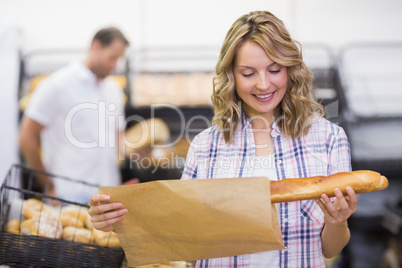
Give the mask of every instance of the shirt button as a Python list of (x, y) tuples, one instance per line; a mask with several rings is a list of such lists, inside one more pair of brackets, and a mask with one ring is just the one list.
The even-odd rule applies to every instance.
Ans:
[(285, 222), (288, 222), (288, 219), (286, 218), (285, 217), (283, 221)]

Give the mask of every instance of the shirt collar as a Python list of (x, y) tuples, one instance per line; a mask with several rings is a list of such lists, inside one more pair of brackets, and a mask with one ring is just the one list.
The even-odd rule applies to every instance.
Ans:
[(74, 71), (79, 79), (95, 84), (96, 84), (97, 79), (95, 74), (82, 62), (78, 61), (72, 63)]
[[(241, 121), (236, 132), (241, 131), (252, 131), (252, 123), (249, 117), (243, 111), (242, 114)], [(274, 121), (271, 125), (271, 136), (274, 137), (275, 137), (281, 134), (281, 131), (276, 121)]]
[(240, 129), (252, 129), (252, 123), (250, 119), (244, 112), (243, 110), (241, 120)]
[(271, 135), (273, 138), (278, 136), (282, 134), (281, 130), (276, 121), (274, 121), (271, 125)]

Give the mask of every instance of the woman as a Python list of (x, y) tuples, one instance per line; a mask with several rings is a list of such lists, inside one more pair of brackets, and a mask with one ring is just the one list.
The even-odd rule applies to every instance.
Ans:
[[(216, 68), (212, 100), (215, 114), (212, 126), (195, 137), (188, 152), (186, 166), (182, 179), (196, 179), (265, 176), (273, 180), (281, 180), (285, 178), (298, 178), (314, 176), (327, 176), (332, 174), (351, 170), (349, 144), (343, 129), (335, 125), (323, 118), (323, 109), (312, 97), (312, 76), (303, 62), (301, 52), (281, 21), (272, 14), (265, 11), (256, 11), (240, 17), (231, 27), (224, 41)], [(323, 256), (330, 257), (337, 255), (348, 242), (350, 235), (346, 220), (356, 211), (357, 198), (352, 188), (347, 188), (348, 197), (343, 196), (339, 189), (334, 190), (336, 198), (333, 203), (325, 193), (321, 199), (283, 203), (279, 204), (278, 211), (285, 250), (275, 251), (198, 261), (197, 267), (325, 267)], [(108, 201), (108, 195), (94, 195), (90, 201), (92, 220), (96, 228), (108, 231), (113, 229), (111, 224), (122, 219), (125, 209), (116, 210), (118, 203), (100, 205), (100, 201)]]

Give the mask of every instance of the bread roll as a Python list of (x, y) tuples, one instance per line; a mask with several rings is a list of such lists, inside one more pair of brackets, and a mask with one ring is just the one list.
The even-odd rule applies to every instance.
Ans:
[(79, 242), (86, 243), (91, 243), (92, 241), (92, 231), (84, 228), (77, 228), (70, 226), (64, 228), (62, 234), (62, 238), (69, 241)]
[(331, 197), (334, 197), (334, 188), (339, 188), (345, 196), (347, 194), (346, 189), (349, 185), (357, 194), (381, 190), (388, 187), (388, 180), (383, 176), (377, 172), (365, 170), (359, 170), (361, 171), (343, 172), (327, 176), (322, 176), (292, 179), (284, 179), (280, 181), (270, 181), (271, 193), (271, 202), (273, 203), (294, 201), (298, 200), (319, 199), (323, 193)]
[(62, 234), (62, 226), (58, 218), (50, 214), (43, 213), (38, 217), (34, 217), (30, 219), (26, 220), (21, 223), (21, 231), (23, 234), (40, 236), (52, 238), (61, 238)]
[[(61, 208), (60, 217), (77, 219), (83, 223), (86, 222), (87, 217), (89, 217), (88, 210), (88, 208), (80, 206), (74, 205), (69, 205)], [(69, 226), (73, 226), (75, 225), (71, 225)], [(81, 227), (83, 226), (82, 224)]]
[(115, 232), (105, 232), (95, 229), (93, 229), (93, 236), (95, 243), (102, 246), (113, 247), (121, 247), (121, 245), (117, 235)]
[(12, 219), (7, 223), (6, 230), (8, 232), (16, 234), (20, 234), (20, 220), (15, 218), (13, 219)]
[(39, 216), (42, 212), (45, 213), (52, 213), (52, 209), (46, 204), (39, 200), (32, 198), (24, 201), (22, 208), (22, 215), (25, 219), (29, 219), (35, 217), (39, 217)]
[(60, 215), (60, 221), (64, 229), (64, 227), (72, 226), (70, 227), (83, 228), (84, 226), (84, 222), (82, 221), (77, 217), (73, 217), (66, 215)]

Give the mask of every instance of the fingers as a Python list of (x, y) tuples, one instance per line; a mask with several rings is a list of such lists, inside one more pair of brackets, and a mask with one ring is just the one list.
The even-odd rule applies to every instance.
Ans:
[(113, 225), (110, 225), (104, 228), (101, 228), (94, 225), (94, 228), (102, 231), (107, 232), (114, 231)]
[(122, 208), (122, 203), (118, 202), (114, 202), (108, 203), (110, 196), (103, 194), (96, 194), (91, 197), (89, 202), (90, 208), (88, 212), (91, 217), (91, 220), (95, 228), (101, 230), (105, 231), (109, 231), (113, 230), (113, 224), (123, 219), (123, 215), (127, 212), (128, 209)]
[(349, 198), (349, 206), (353, 213), (357, 211), (357, 196), (355, 192), (351, 187), (347, 187), (346, 190), (347, 193)]
[(90, 207), (89, 212), (90, 215), (92, 216), (105, 213), (111, 211), (118, 209), (122, 207), (122, 204), (119, 202), (113, 202), (111, 203), (98, 203), (95, 205)]
[(91, 197), (91, 198), (89, 202), (90, 208), (88, 212), (91, 216), (92, 216), (112, 210), (121, 207), (121, 203), (117, 202), (111, 203), (102, 203), (110, 200), (110, 196), (103, 194), (96, 194)]
[(315, 201), (320, 207), (324, 213), (324, 219), (326, 223), (335, 224), (344, 222), (356, 211), (357, 207), (357, 197), (354, 191), (351, 187), (347, 187), (346, 190), (347, 196), (344, 196), (340, 189), (336, 188), (334, 191), (335, 198), (336, 198), (334, 202), (332, 202), (328, 195), (324, 194), (320, 197), (322, 198)]
[[(121, 208), (122, 208), (122, 203), (118, 202), (107, 203), (103, 203), (103, 201), (107, 201), (110, 200), (110, 197), (106, 195), (97, 194), (92, 196), (90, 202), (89, 201), (90, 207), (88, 211), (88, 212), (91, 217), (92, 222), (95, 218), (96, 221), (103, 220), (107, 220), (111, 218), (116, 216), (116, 211)], [(123, 209), (124, 212), (127, 209)]]
[(319, 206), (324, 213), (324, 215), (326, 211), (328, 213), (325, 205), (322, 200), (323, 199), (316, 199), (315, 201)]
[(122, 204), (118, 202), (114, 202), (114, 203), (100, 205), (95, 207), (91, 207), (90, 210), (89, 214), (91, 215), (92, 219), (99, 220), (107, 220), (111, 218), (117, 217), (127, 212), (127, 209), (123, 208), (121, 208)]
[(110, 200), (110, 196), (103, 194), (96, 194), (92, 196), (89, 202), (89, 204), (91, 207), (94, 206), (100, 202), (104, 201), (108, 201)]
[(95, 228), (101, 230), (105, 231), (109, 230), (109, 231), (114, 229), (112, 224), (122, 220), (124, 218), (124, 214), (127, 213), (127, 209), (120, 209), (118, 210), (114, 210), (114, 211), (101, 214), (98, 214), (91, 216), (91, 220)]
[(347, 196), (344, 196), (340, 190), (336, 188), (334, 192), (338, 202), (340, 208), (340, 211), (342, 214), (350, 216), (352, 214), (357, 210), (357, 197), (354, 191), (351, 187), (347, 187), (346, 190)]
[(345, 198), (343, 194), (340, 190), (341, 189), (336, 188), (334, 191), (335, 196), (337, 200), (339, 208), (341, 212), (344, 212), (349, 209), (349, 205), (347, 200)]
[(322, 203), (324, 208), (328, 215), (332, 217), (332, 218), (336, 218), (337, 217), (339, 213), (337, 208), (335, 205), (326, 194), (323, 194), (321, 198)]

